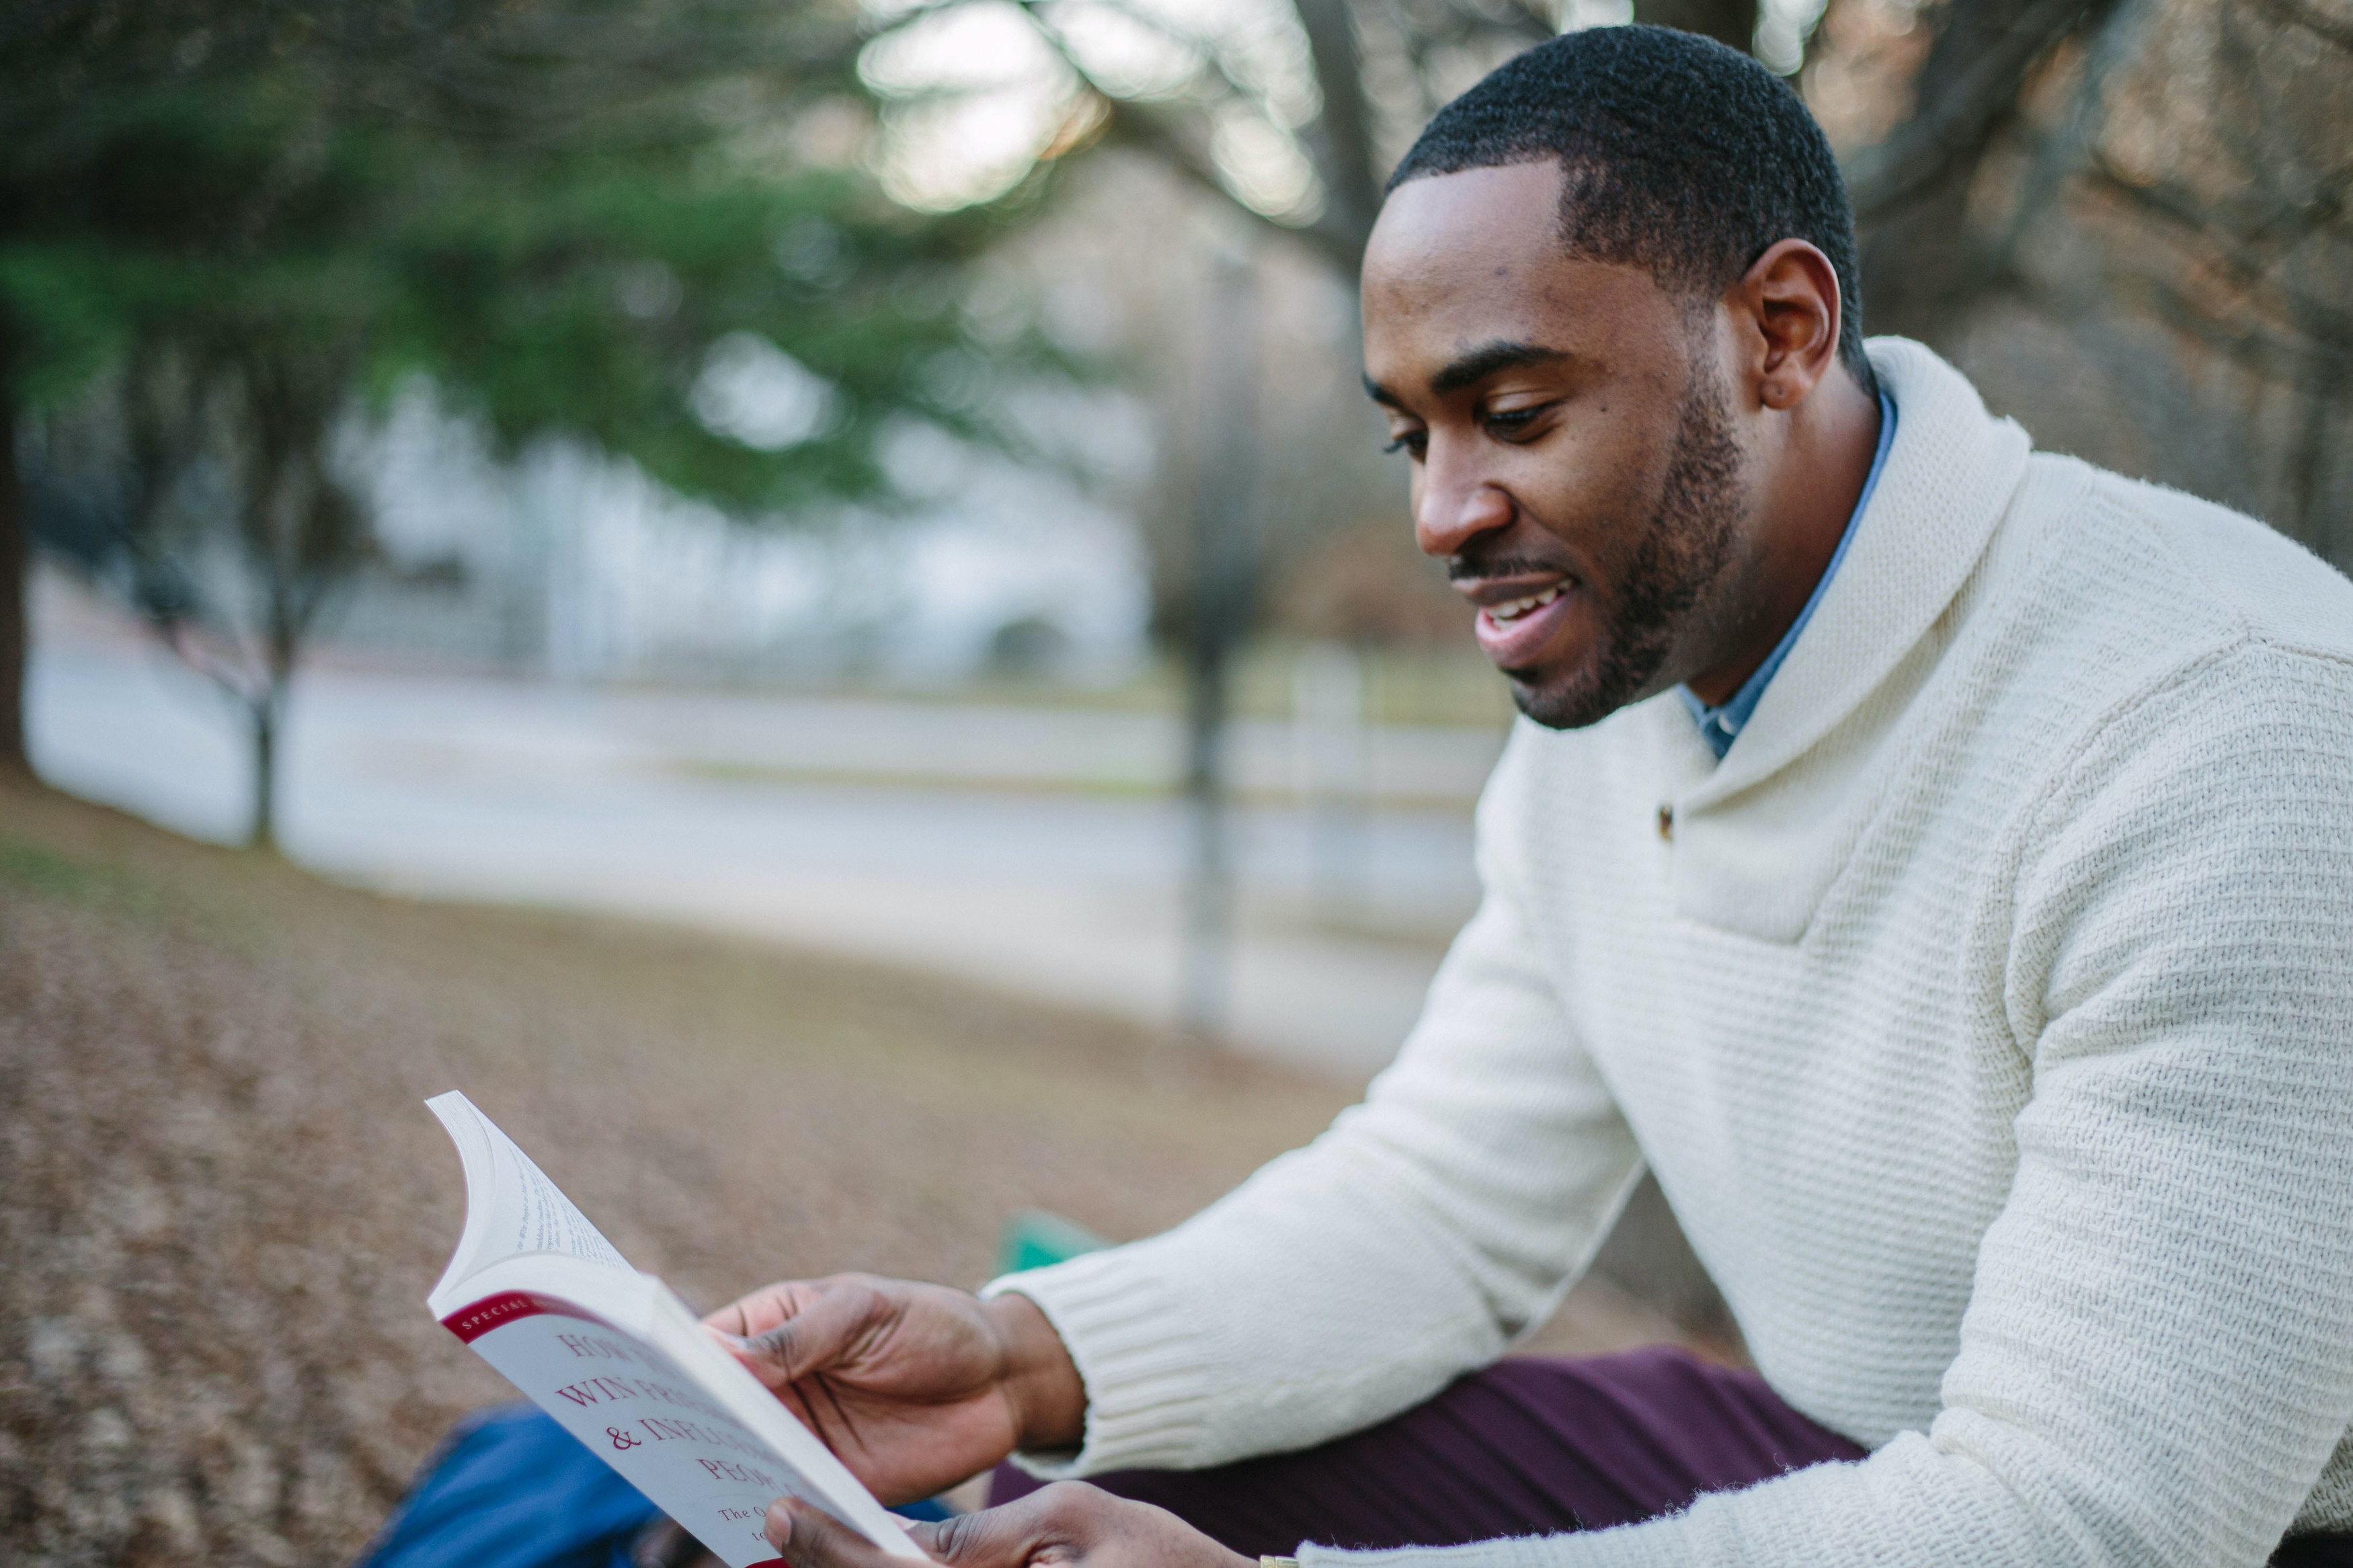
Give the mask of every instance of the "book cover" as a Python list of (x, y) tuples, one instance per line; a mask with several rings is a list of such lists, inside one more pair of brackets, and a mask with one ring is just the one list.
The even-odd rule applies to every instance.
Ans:
[(552, 1417), (733, 1568), (778, 1562), (761, 1528), (768, 1502), (788, 1493), (814, 1502), (898, 1558), (928, 1561), (863, 1485), (703, 1328), (693, 1313), (659, 1279), (637, 1270), (514, 1143), (459, 1092), (427, 1101), (458, 1146), (467, 1182), (468, 1211), (458, 1247), (427, 1304), (438, 1320)]

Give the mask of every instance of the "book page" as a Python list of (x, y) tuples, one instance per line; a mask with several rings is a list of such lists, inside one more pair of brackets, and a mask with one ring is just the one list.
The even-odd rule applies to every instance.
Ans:
[(554, 1252), (622, 1268), (630, 1267), (619, 1252), (519, 1148), (493, 1125), (490, 1127), (496, 1159), (514, 1172), (513, 1190), (518, 1199), (512, 1212), (514, 1252)]
[(550, 1252), (626, 1270), (630, 1266), (618, 1251), (512, 1141), (462, 1094), (453, 1090), (427, 1101), (459, 1146), (468, 1176), (468, 1215), (460, 1244), (442, 1283), (443, 1289), (504, 1258), (521, 1253)]

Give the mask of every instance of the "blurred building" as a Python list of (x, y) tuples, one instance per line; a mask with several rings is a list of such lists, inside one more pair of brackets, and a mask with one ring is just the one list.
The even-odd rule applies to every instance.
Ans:
[[(381, 432), (354, 455), (373, 500), (380, 556), (336, 611), (324, 640), (342, 648), (572, 679), (945, 681), (994, 673), (1098, 683), (1125, 679), (1145, 658), (1149, 597), (1148, 565), (1134, 519), (1092, 495), (1071, 475), (972, 450), (934, 432), (910, 431), (892, 450), (894, 477), (913, 500), (896, 510), (741, 521), (674, 495), (627, 463), (579, 444), (543, 442), (508, 464), (494, 461), (471, 425), (443, 411), (421, 386), (403, 396)], [(1122, 427), (1103, 442), (1133, 447), (1142, 436)]]

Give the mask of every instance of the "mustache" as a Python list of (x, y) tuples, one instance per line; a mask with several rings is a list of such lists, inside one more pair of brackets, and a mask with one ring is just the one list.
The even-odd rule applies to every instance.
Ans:
[(1522, 553), (1509, 553), (1499, 551), (1481, 551), (1474, 548), (1449, 557), (1445, 564), (1449, 582), (1558, 573), (1574, 577), (1577, 574), (1565, 563), (1546, 560)]

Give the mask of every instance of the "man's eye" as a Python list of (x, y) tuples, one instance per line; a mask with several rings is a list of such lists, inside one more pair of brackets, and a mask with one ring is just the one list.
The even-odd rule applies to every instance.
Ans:
[(1403, 450), (1417, 458), (1423, 455), (1427, 443), (1427, 431), (1412, 430), (1396, 434), (1382, 449), (1384, 453), (1393, 454)]
[(1509, 438), (1526, 430), (1545, 410), (1543, 405), (1519, 409), (1491, 411), (1484, 416), (1483, 423), (1489, 432), (1505, 438)]

